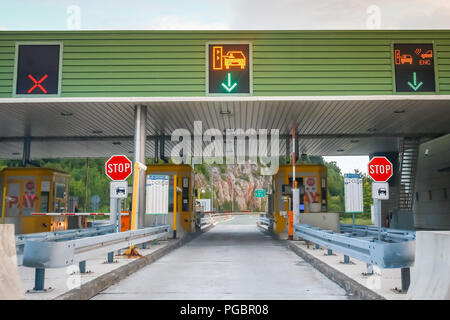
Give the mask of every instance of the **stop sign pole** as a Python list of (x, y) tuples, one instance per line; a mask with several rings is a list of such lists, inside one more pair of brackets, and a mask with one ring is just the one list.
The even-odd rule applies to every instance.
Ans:
[[(382, 241), (381, 240), (381, 199), (386, 200), (388, 199), (389, 191), (389, 184), (386, 182), (393, 176), (393, 165), (386, 157), (382, 156), (374, 157), (369, 161), (368, 168), (368, 175), (373, 179), (372, 187), (372, 196), (374, 204), (374, 208), (376, 212), (378, 220), (378, 240)], [(373, 188), (376, 184), (377, 188)]]
[[(121, 190), (128, 187), (125, 180), (132, 174), (132, 163), (130, 159), (124, 155), (112, 155), (105, 163), (105, 174), (112, 180), (110, 186), (110, 223), (115, 226), (115, 232), (120, 232), (121, 206), (121, 198), (115, 195), (118, 193), (117, 188), (117, 182), (125, 182), (125, 186), (123, 186)], [(128, 190), (123, 190), (124, 194)]]

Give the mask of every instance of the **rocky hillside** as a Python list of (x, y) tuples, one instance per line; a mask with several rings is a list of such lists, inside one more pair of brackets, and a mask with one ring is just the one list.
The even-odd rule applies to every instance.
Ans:
[(234, 190), (234, 210), (265, 211), (266, 203), (266, 198), (255, 198), (254, 193), (254, 189), (262, 189), (269, 190), (271, 183), (271, 176), (264, 176), (260, 175), (260, 170), (258, 166), (253, 164), (231, 165), (213, 165), (204, 164), (200, 165), (195, 165), (195, 188), (204, 188), (205, 192), (202, 194), (201, 198), (211, 198), (211, 190), (213, 190), (214, 206), (215, 210), (232, 210), (232, 193)]

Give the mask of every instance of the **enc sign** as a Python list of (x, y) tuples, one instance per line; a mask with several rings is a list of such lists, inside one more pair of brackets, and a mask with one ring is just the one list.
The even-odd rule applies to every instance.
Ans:
[(19, 44), (17, 47), (17, 58), (15, 90), (14, 94), (19, 95), (55, 95), (59, 94), (61, 46), (58, 44)]
[(232, 94), (249, 95), (252, 93), (251, 86), (251, 68), (252, 64), (251, 57), (251, 47), (249, 43), (244, 44), (240, 43), (233, 44), (225, 43), (207, 44), (207, 59), (208, 67), (206, 68), (207, 74), (207, 93), (211, 94), (234, 95)]
[(394, 52), (395, 80), (396, 92), (435, 92), (435, 78), (434, 61), (435, 53), (432, 44), (394, 44)]

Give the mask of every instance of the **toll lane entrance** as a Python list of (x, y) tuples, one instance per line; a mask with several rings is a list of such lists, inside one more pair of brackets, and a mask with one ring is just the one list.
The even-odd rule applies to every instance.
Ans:
[(256, 227), (257, 216), (236, 216), (233, 220), (219, 225), (185, 245), (94, 297), (95, 300), (128, 299), (256, 299), (282, 299), (349, 299), (344, 290), (271, 237), (262, 233)]

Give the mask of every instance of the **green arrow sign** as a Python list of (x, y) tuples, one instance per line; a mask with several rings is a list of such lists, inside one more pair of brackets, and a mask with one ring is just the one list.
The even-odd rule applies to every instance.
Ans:
[(264, 189), (255, 189), (255, 197), (257, 198), (261, 198), (265, 197), (266, 193), (266, 190)]
[(408, 82), (408, 85), (415, 91), (416, 91), (422, 86), (423, 82), (417, 83), (416, 71), (415, 73), (414, 71), (413, 76), (413, 83), (415, 84), (413, 84), (410, 82)]
[(237, 82), (236, 82), (233, 84), (231, 84), (231, 73), (227, 73), (227, 86), (226, 84), (222, 82), (221, 84), (223, 88), (224, 88), (229, 92), (230, 92), (237, 86)]

